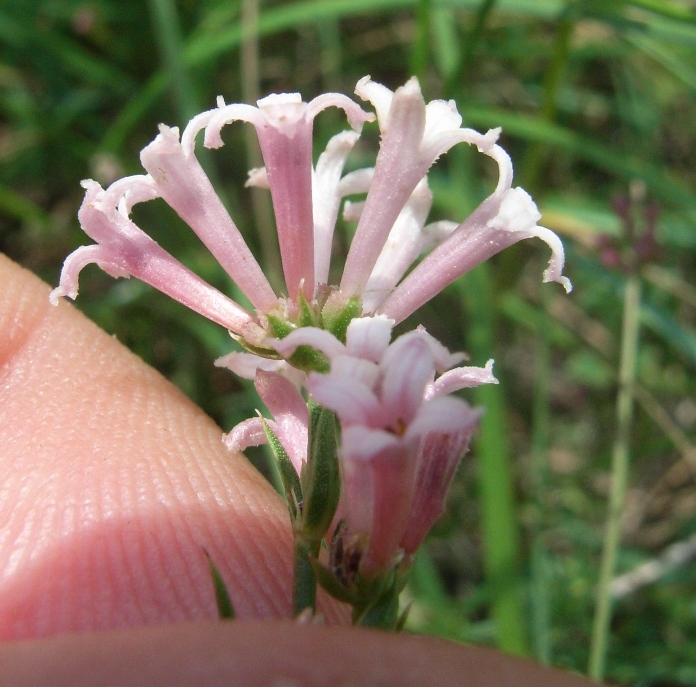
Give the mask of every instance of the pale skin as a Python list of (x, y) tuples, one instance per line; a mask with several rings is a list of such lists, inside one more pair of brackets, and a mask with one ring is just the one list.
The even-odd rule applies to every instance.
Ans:
[[(54, 309), (47, 301), (50, 288), (0, 254), (0, 640), (0, 684), (41, 686), (82, 685), (299, 685), (313, 687), (341, 685), (398, 685), (537, 686), (579, 687), (590, 684), (578, 676), (552, 671), (485, 649), (407, 635), (396, 636), (336, 626), (296, 625), (276, 618), (289, 614), (291, 539), (285, 505), (242, 456), (230, 454), (221, 443), (221, 430), (167, 381), (64, 302)], [(218, 624), (204, 550), (208, 551), (225, 577), (240, 617), (256, 620)], [(319, 608), (329, 622), (346, 622), (346, 609), (322, 597)]]

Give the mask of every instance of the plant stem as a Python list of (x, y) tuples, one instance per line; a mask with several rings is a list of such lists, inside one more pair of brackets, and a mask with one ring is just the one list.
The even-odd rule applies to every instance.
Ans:
[(609, 629), (611, 618), (611, 582), (614, 575), (621, 531), (621, 519), (627, 485), (630, 436), (633, 410), (635, 373), (639, 335), (639, 319), (641, 292), (639, 277), (635, 274), (630, 274), (625, 285), (619, 382), (617, 401), (617, 426), (612, 459), (612, 484), (597, 595), (597, 603), (593, 626), (588, 673), (591, 679), (601, 681), (604, 677), (609, 638)]
[(196, 99), (193, 89), (187, 64), (184, 56), (185, 52), (181, 32), (176, 4), (173, 0), (150, 0), (149, 4), (155, 30), (155, 35), (161, 55), (162, 64), (171, 76), (171, 83), (175, 98), (180, 120), (184, 123), (190, 120), (197, 112)]
[[(484, 544), (484, 562), (487, 584), (491, 597), (491, 611), (495, 622), (498, 648), (517, 655), (528, 655), (526, 631), (521, 597), (519, 591), (519, 543), (507, 422), (507, 413), (502, 386), (484, 385), (472, 390), (475, 402), (485, 408), (476, 455), (478, 470)], [(495, 348), (495, 334), (494, 309), (491, 297), (492, 282), (488, 263), (482, 263), (459, 281), (462, 295), (471, 322), (467, 344), (473, 360), (485, 360)]]
[(550, 394), (549, 381), (551, 374), (551, 348), (549, 338), (550, 323), (546, 305), (548, 298), (548, 289), (541, 287), (542, 318), (536, 341), (536, 365), (533, 402), (532, 465), (536, 507), (539, 518), (535, 526), (530, 557), (531, 578), (530, 603), (532, 634), (535, 655), (538, 661), (545, 664), (551, 664), (551, 645), (550, 641), (551, 613), (548, 566), (549, 562), (543, 535), (544, 515), (544, 504), (543, 493), (546, 485), (550, 426)]
[(314, 612), (316, 605), (316, 589), (317, 583), (316, 576), (310, 562), (310, 556), (316, 557), (319, 552), (319, 546), (312, 543), (302, 536), (296, 536), (294, 546), (294, 562), (293, 605), (292, 612), (294, 618), (306, 609), (311, 608)]

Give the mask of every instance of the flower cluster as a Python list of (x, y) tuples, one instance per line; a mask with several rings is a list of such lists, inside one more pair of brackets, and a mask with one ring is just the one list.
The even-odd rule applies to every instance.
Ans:
[[(421, 327), (392, 341), (392, 329), (459, 276), (520, 239), (539, 237), (553, 251), (544, 278), (572, 288), (563, 273), (564, 253), (557, 235), (537, 224), (541, 214), (526, 191), (512, 187), (512, 163), (498, 143), (499, 128), (483, 134), (465, 127), (454, 103), (437, 100), (426, 104), (415, 77), (394, 92), (364, 76), (354, 92), (374, 107), (376, 117), (342, 94), (324, 94), (305, 104), (298, 94), (274, 94), (251, 105), (223, 103), (195, 117), (182, 132), (165, 126), (140, 155), (146, 174), (127, 177), (104, 189), (95, 180), (82, 182), (87, 192), (79, 212), (80, 225), (97, 244), (80, 248), (66, 259), (59, 284), (50, 299), (77, 295), (79, 271), (94, 262), (114, 277), (135, 276), (227, 329), (243, 347), (217, 362), (252, 380), (274, 419), (254, 418), (241, 423), (224, 438), (230, 448), (239, 449), (269, 441), (289, 466), (287, 491), (297, 536), (311, 539), (308, 551), (318, 556), (316, 531), (309, 537), (301, 515), (311, 491), (319, 488), (307, 477), (312, 461), (318, 423), (312, 419), (312, 404), (331, 412), (338, 422), (336, 448), (341, 484), (329, 501), (336, 504), (320, 516), (323, 537), (334, 540), (329, 568), (350, 600), (361, 579), (381, 578), (415, 551), (442, 510), (447, 489), (480, 414), (451, 393), (468, 386), (494, 382), (491, 360), (484, 368), (455, 367), (464, 356), (450, 353)], [(256, 129), (265, 167), (250, 171), (248, 185), (269, 188), (274, 208), (286, 293), (276, 294), (195, 156), (195, 139), (202, 130), (206, 148), (222, 147), (221, 128), (234, 121), (250, 122)], [(436, 159), (458, 143), (469, 143), (498, 163), (499, 177), (494, 191), (464, 221), (426, 223), (432, 200), (426, 177)], [(129, 217), (133, 204), (162, 197), (195, 232), (255, 307), (251, 313), (191, 272), (144, 233)], [(374, 167), (344, 174), (344, 166), (364, 124), (376, 118), (382, 138)], [(315, 115), (331, 105), (344, 110), (351, 129), (334, 136), (313, 166), (312, 134)], [(343, 219), (358, 222), (339, 285), (328, 284), (334, 229), (343, 203)]]

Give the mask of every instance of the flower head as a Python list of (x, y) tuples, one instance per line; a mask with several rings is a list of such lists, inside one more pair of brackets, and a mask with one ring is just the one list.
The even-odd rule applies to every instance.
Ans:
[[(309, 328), (298, 330), (275, 344), (285, 356), (299, 345), (310, 345), (322, 351), (332, 361), (329, 373), (310, 373), (306, 386), (317, 403), (335, 412), (342, 426), (340, 454), (343, 479), (342, 507), (349, 536), (360, 535), (370, 542), (363, 555), (362, 570), (368, 574), (388, 568), (400, 551), (413, 552), (440, 513), (454, 471), (468, 444), (468, 439), (480, 415), (462, 400), (448, 395), (457, 389), (495, 381), (490, 365), (485, 368), (461, 367), (446, 371), (463, 358), (462, 354), (452, 354), (421, 328), (400, 337), (388, 346), (392, 322), (385, 317), (354, 319), (348, 329), (345, 346), (326, 331)], [(436, 380), (436, 372), (444, 373)]]
[[(85, 182), (87, 192), (79, 216), (84, 230), (98, 245), (80, 248), (66, 260), (60, 286), (52, 293), (52, 301), (63, 295), (76, 296), (78, 274), (87, 262), (98, 262), (110, 275), (139, 277), (231, 331), (251, 352), (272, 357), (278, 356), (267, 341), (308, 325), (328, 329), (342, 338), (349, 319), (356, 314), (382, 314), (398, 323), (456, 278), (500, 250), (523, 238), (540, 237), (550, 245), (553, 254), (544, 279), (559, 281), (569, 290), (571, 284), (563, 275), (563, 247), (554, 233), (536, 224), (541, 216), (527, 192), (512, 186), (512, 167), (509, 157), (497, 143), (498, 128), (483, 134), (462, 126), (454, 101), (425, 102), (415, 77), (394, 92), (364, 76), (355, 87), (357, 95), (374, 105), (382, 137), (374, 168), (361, 169), (342, 175), (345, 162), (365, 123), (375, 118), (344, 95), (329, 93), (305, 103), (298, 94), (274, 94), (259, 100), (256, 106), (218, 102), (218, 106), (193, 118), (180, 137), (178, 129), (161, 126), (159, 135), (142, 151), (141, 160), (147, 174), (122, 179), (104, 191), (94, 182)], [(195, 156), (196, 135), (203, 129), (206, 147), (222, 147), (221, 128), (232, 121), (250, 122), (256, 129), (265, 166), (250, 173), (249, 184), (271, 189), (287, 292), (286, 296), (275, 292)], [(128, 218), (132, 204), (161, 197), (188, 223), (257, 310), (251, 314), (202, 281), (168, 255)], [(436, 159), (460, 141), (474, 146), (497, 162), (500, 176), (494, 192), (462, 223), (443, 221), (426, 224), (433, 197), (427, 185), (427, 172)], [(346, 202), (343, 217), (358, 221), (339, 287), (328, 285), (334, 227), (345, 195), (364, 194), (364, 199)], [(333, 136), (314, 168), (312, 161), (313, 120), (319, 112), (331, 105), (343, 109), (352, 129)], [(433, 250), (409, 273), (422, 252)]]

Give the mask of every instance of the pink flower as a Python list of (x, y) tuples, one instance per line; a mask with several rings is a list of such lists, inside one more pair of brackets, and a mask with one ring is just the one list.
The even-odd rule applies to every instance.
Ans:
[[(378, 312), (400, 322), (458, 277), (506, 247), (525, 238), (540, 237), (552, 248), (552, 258), (544, 279), (558, 281), (569, 291), (571, 287), (569, 280), (562, 276), (564, 257), (562, 245), (554, 233), (536, 224), (541, 216), (528, 194), (520, 188), (512, 188), (512, 166), (508, 154), (496, 143), (500, 129), (489, 130), (485, 135), (461, 126), (461, 118), (453, 101), (434, 100), (426, 105), (415, 77), (394, 92), (364, 77), (357, 85), (355, 93), (375, 106), (382, 135), (382, 140), (373, 176), (346, 263), (340, 289), (347, 295), (360, 295), (376, 283), (383, 296), (375, 298), (373, 292), (368, 302), (374, 309), (363, 308), (363, 312)], [(397, 287), (397, 283), (417, 256), (410, 252), (407, 259), (399, 241), (390, 239), (397, 229), (397, 220), (429, 169), (438, 157), (460, 141), (476, 145), (479, 151), (495, 159), (499, 166), (500, 174), (496, 189), (473, 214), (452, 231), (451, 227), (434, 240), (441, 244)], [(397, 255), (400, 259), (398, 270), (393, 267)], [(424, 217), (417, 222), (423, 227)]]
[(106, 191), (95, 181), (85, 181), (86, 194), (78, 215), (81, 224), (86, 233), (96, 241), (96, 245), (81, 247), (71, 254), (64, 263), (59, 286), (51, 292), (50, 299), (54, 305), (61, 296), (76, 297), (78, 289), (78, 274), (88, 263), (96, 263), (111, 276), (118, 277), (134, 276), (151, 285), (195, 311), (239, 334), (253, 321), (250, 314), (223, 294), (206, 283), (176, 260), (136, 226), (129, 218), (130, 209), (136, 203), (156, 197), (157, 193), (149, 177), (136, 176), (123, 179), (114, 183)]
[[(357, 300), (363, 314), (382, 314), (399, 323), (457, 277), (504, 248), (523, 238), (540, 237), (550, 245), (553, 254), (544, 279), (558, 281), (570, 290), (570, 283), (562, 274), (564, 258), (562, 245), (553, 232), (537, 225), (540, 214), (526, 191), (512, 187), (512, 166), (508, 155), (497, 145), (498, 129), (482, 134), (462, 126), (455, 103), (436, 100), (426, 104), (415, 77), (394, 92), (364, 76), (356, 85), (356, 93), (376, 108), (382, 139), (374, 168), (361, 169), (342, 176), (344, 165), (364, 122), (375, 118), (344, 95), (329, 93), (304, 104), (298, 94), (273, 94), (259, 101), (257, 106), (219, 102), (217, 107), (194, 117), (179, 137), (179, 129), (161, 126), (159, 135), (142, 151), (141, 161), (148, 174), (122, 179), (104, 191), (96, 182), (85, 182), (87, 193), (78, 217), (85, 231), (98, 245), (80, 248), (66, 260), (59, 287), (51, 294), (53, 303), (61, 295), (76, 296), (80, 269), (95, 261), (113, 276), (137, 276), (234, 333), (242, 344), (263, 355), (272, 355), (266, 340), (301, 325), (302, 295), (311, 310), (310, 320), (318, 324), (343, 317), (340, 307), (353, 311)], [(237, 227), (220, 200), (195, 155), (195, 139), (202, 129), (206, 147), (222, 147), (221, 128), (237, 119), (255, 125), (266, 167), (250, 172), (249, 184), (271, 189), (288, 298), (275, 294)], [(191, 227), (255, 307), (254, 316), (195, 276), (148, 238), (128, 217), (133, 203), (162, 197)], [(433, 200), (427, 184), (427, 172), (435, 160), (458, 142), (471, 144), (498, 162), (500, 174), (496, 190), (461, 224), (447, 221), (425, 224)], [(335, 222), (345, 195), (366, 194), (365, 199), (346, 203), (344, 217), (358, 221), (339, 288), (327, 286)], [(312, 162), (313, 117), (329, 105), (343, 109), (353, 130), (334, 135), (313, 169)], [(433, 250), (404, 278), (413, 263), (434, 245)]]
[[(308, 427), (309, 419), (307, 405), (299, 391), (288, 379), (276, 372), (269, 372), (258, 368), (255, 379), (255, 386), (261, 398), (275, 419), (265, 421), (282, 444), (298, 474), (300, 474), (302, 465), (307, 459)], [(251, 446), (267, 443), (261, 418), (257, 417), (243, 421), (222, 439), (231, 451), (240, 452)]]
[(350, 99), (340, 94), (324, 94), (307, 103), (302, 103), (299, 93), (287, 94), (272, 94), (259, 101), (257, 108), (246, 105), (220, 103), (218, 109), (200, 115), (192, 121), (191, 139), (195, 136), (195, 129), (205, 127), (205, 145), (210, 148), (217, 148), (223, 145), (219, 130), (227, 123), (239, 120), (250, 122), (255, 126), (265, 165), (265, 170), (272, 196), (286, 284), (290, 298), (295, 300), (301, 287), (307, 301), (314, 297), (314, 216), (312, 198), (312, 137), (314, 117), (322, 110), (330, 106), (340, 107), (344, 110), (352, 127), (359, 132), (363, 122), (373, 119), (373, 115), (366, 113)]
[(370, 539), (360, 569), (369, 574), (387, 569), (401, 552), (412, 553), (411, 544), (420, 542), (441, 511), (445, 495), (455, 469), (468, 444), (468, 438), (480, 415), (462, 400), (447, 395), (456, 389), (495, 381), (489, 364), (486, 368), (455, 368), (435, 379), (435, 372), (443, 372), (462, 359), (461, 354), (452, 354), (422, 329), (405, 334), (388, 346), (388, 335), (392, 323), (386, 318), (378, 316), (353, 320), (348, 329), (345, 346), (325, 331), (312, 328), (299, 329), (274, 345), (286, 357), (299, 345), (309, 345), (325, 354), (331, 361), (331, 369), (327, 374), (310, 373), (307, 384), (309, 392), (317, 403), (336, 412), (341, 424), (340, 456), (343, 482), (342, 507), (349, 535), (364, 535)]

